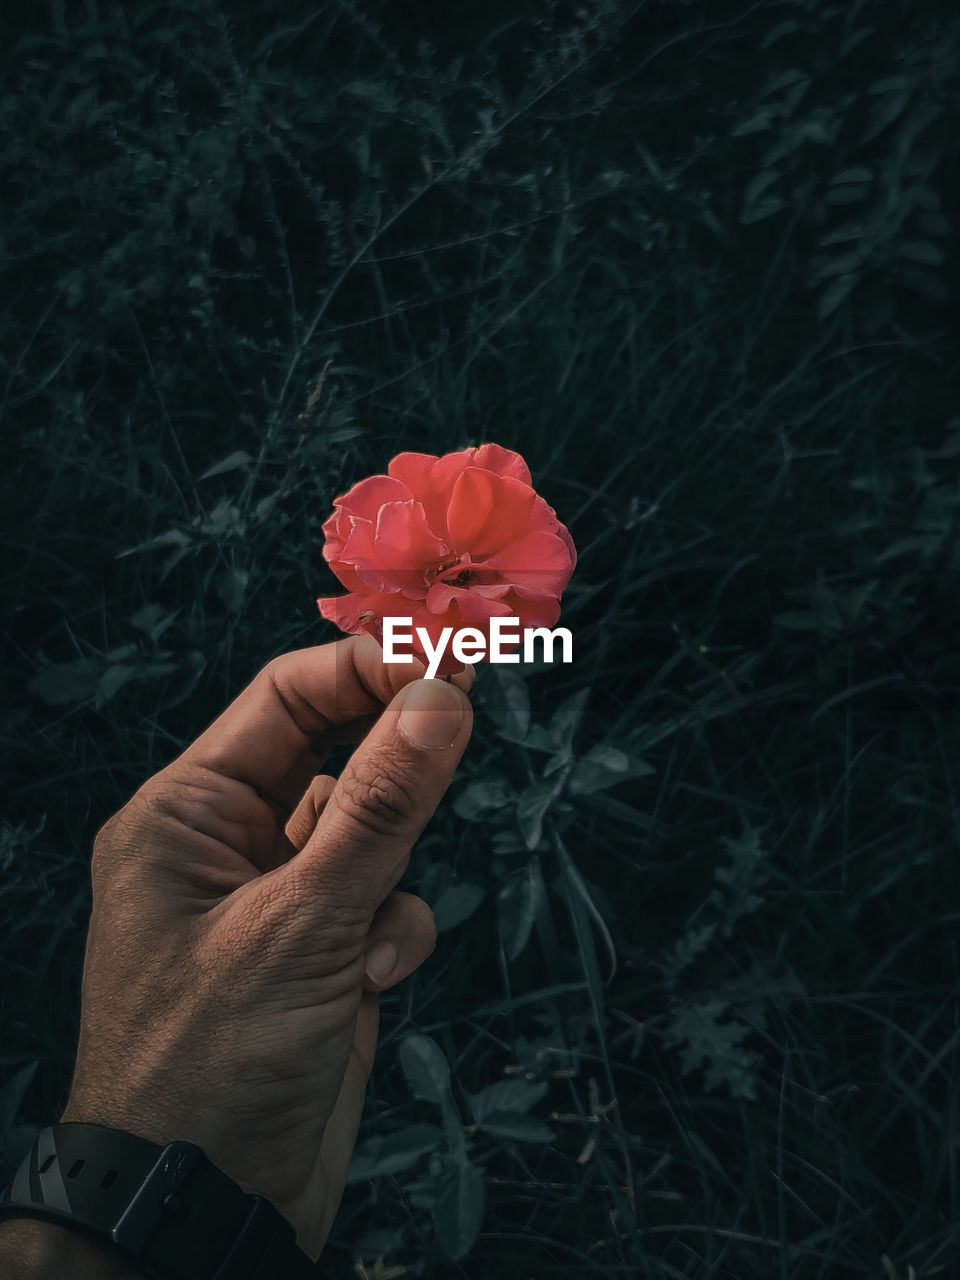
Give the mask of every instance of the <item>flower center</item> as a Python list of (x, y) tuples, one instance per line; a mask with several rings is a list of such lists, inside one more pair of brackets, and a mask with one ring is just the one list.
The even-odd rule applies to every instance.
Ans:
[(468, 585), (472, 579), (470, 565), (463, 566), (453, 577), (444, 577), (448, 572), (460, 566), (462, 562), (461, 557), (455, 557), (441, 562), (434, 571), (435, 578), (442, 580), (449, 585), (462, 588)]

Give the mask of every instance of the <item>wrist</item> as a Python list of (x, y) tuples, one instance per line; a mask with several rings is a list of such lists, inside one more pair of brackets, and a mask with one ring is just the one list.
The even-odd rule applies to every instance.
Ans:
[(145, 1275), (114, 1246), (106, 1241), (101, 1242), (85, 1232), (40, 1218), (19, 1216), (0, 1218), (0, 1280), (62, 1280), (67, 1275), (73, 1280), (144, 1280)]

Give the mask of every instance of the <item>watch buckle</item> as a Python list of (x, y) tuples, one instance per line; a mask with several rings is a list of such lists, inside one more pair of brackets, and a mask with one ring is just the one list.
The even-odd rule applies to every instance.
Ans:
[(112, 1229), (110, 1234), (115, 1244), (137, 1257), (165, 1213), (164, 1199), (178, 1191), (202, 1156), (202, 1149), (186, 1141), (176, 1141), (166, 1145)]

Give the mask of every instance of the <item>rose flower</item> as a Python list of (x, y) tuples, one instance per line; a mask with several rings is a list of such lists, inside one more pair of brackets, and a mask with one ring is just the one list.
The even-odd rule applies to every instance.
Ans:
[[(415, 629), (422, 627), (435, 647), (445, 627), (478, 629), (490, 643), (490, 618), (516, 615), (521, 632), (528, 627), (553, 627), (560, 615), (560, 598), (577, 562), (572, 538), (551, 507), (532, 489), (529, 469), (520, 454), (490, 443), (441, 456), (413, 452), (400, 453), (389, 463), (388, 474), (364, 478), (334, 502), (334, 512), (324, 523), (324, 557), (349, 594), (317, 599), (320, 614), (346, 633), (368, 632), (383, 641), (383, 617), (412, 618), (414, 656), (428, 663)], [(454, 674), (464, 667), (447, 648), (437, 670), (440, 675)], [(500, 649), (507, 650), (521, 641), (503, 638)]]

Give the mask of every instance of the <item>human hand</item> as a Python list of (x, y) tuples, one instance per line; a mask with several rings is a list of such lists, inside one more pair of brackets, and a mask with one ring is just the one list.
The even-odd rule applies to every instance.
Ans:
[[(69, 1099), (61, 1119), (118, 1127), (157, 1143), (190, 1140), (243, 1189), (267, 1198), (293, 1225), (301, 1248), (316, 1261), (339, 1207), (378, 1036), (378, 991), (394, 985), (417, 968), (436, 946), (432, 912), (419, 897), (394, 891), (418, 838), (450, 783), (472, 730), (471, 667), (447, 682), (421, 679), (423, 664), (384, 664), (377, 640), (365, 635), (285, 654), (270, 662), (232, 704), (180, 757), (147, 781), (96, 835), (92, 860), (93, 908), (85, 955), (79, 1047)], [(402, 735), (400, 712), (411, 693), (435, 699), (437, 708), (414, 713), (449, 746), (419, 747)], [(391, 941), (399, 954), (395, 967), (375, 983), (365, 976), (365, 958), (377, 941)], [(359, 741), (338, 780), (318, 773), (331, 744)]]

